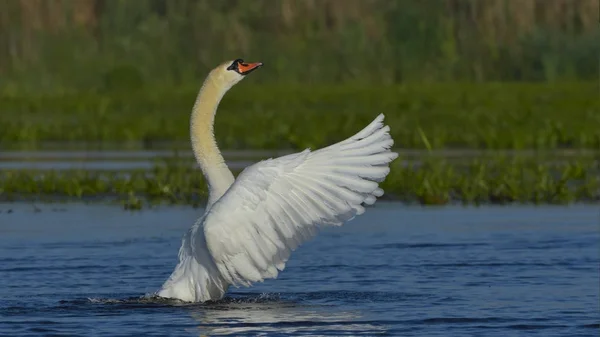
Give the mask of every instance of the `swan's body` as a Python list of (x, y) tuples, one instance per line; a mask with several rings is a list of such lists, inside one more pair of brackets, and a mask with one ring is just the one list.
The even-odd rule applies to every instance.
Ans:
[(283, 270), (291, 252), (303, 242), (313, 237), (321, 226), (340, 225), (365, 211), (363, 204), (371, 205), (383, 192), (377, 185), (389, 174), (389, 163), (398, 156), (389, 150), (393, 144), (388, 127), (383, 125), (384, 116), (380, 115), (370, 124), (356, 135), (334, 145), (312, 152), (308, 150), (274, 159), (265, 160), (246, 168), (235, 180), (218, 149), (213, 133), (214, 116), (218, 105), (225, 92), (242, 79), (244, 75), (262, 64), (245, 64), (240, 59), (215, 68), (206, 79), (198, 96), (191, 118), (191, 138), (195, 156), (206, 178), (209, 189), (209, 198), (205, 213), (184, 235), (179, 253), (179, 263), (169, 278), (158, 292), (159, 296), (193, 302), (222, 299), (230, 285), (247, 286), (268, 278), (274, 278)]

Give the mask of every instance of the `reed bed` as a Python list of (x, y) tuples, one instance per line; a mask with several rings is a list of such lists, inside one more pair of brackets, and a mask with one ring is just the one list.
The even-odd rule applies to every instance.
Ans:
[(252, 2), (211, 0), (147, 0), (125, 1), (82, 0), (5, 0), (0, 2), (0, 85), (14, 90), (52, 92), (67, 90), (88, 90), (121, 85), (113, 75), (125, 71), (133, 76), (125, 82), (150, 85), (160, 83), (176, 86), (193, 82), (223, 60), (240, 57), (258, 59), (272, 65), (276, 71), (262, 75), (261, 81), (280, 83), (301, 83), (358, 81), (373, 84), (406, 82), (523, 80), (530, 81), (548, 81), (582, 79), (594, 80), (598, 75), (598, 0), (343, 0), (257, 0)]
[[(404, 165), (401, 158), (392, 165), (391, 173), (382, 185), (386, 192), (385, 199), (427, 205), (443, 205), (453, 203), (461, 203), (465, 205), (529, 203), (536, 204), (566, 204), (574, 202), (585, 202), (598, 203), (600, 199), (600, 167), (598, 162), (590, 159), (563, 163), (559, 165), (523, 158), (473, 159), (460, 165), (453, 164), (441, 159), (429, 158), (417, 165)], [(0, 172), (0, 201), (28, 201), (55, 202), (76, 200), (89, 202), (110, 200), (120, 202), (125, 208), (136, 209), (161, 203), (200, 206), (205, 201), (207, 193), (203, 177), (197, 169), (184, 166), (157, 165), (152, 171), (143, 170), (119, 172), (73, 170), (57, 171), (9, 170)]]
[[(382, 86), (346, 85), (279, 86), (254, 84), (250, 78), (233, 89), (222, 101), (216, 120), (216, 136), (221, 149), (291, 149), (318, 148), (341, 140), (357, 132), (381, 112), (385, 114), (397, 147), (423, 149), (469, 148), (476, 149), (600, 149), (600, 107), (598, 82), (577, 82), (550, 84), (498, 83), (476, 84), (439, 83), (435, 84)], [(46, 142), (89, 143), (121, 143), (125, 147), (135, 142), (137, 147), (148, 148), (160, 142), (178, 142), (189, 148), (189, 115), (199, 87), (194, 86), (185, 88), (102, 93), (47, 95), (32, 95), (0, 94), (0, 147), (35, 148)]]
[[(600, 150), (599, 54), (598, 0), (431, 0), (415, 1), (361, 0), (266, 0), (225, 2), (217, 0), (166, 0), (113, 1), (95, 0), (7, 0), (0, 3), (0, 149), (39, 149), (52, 142), (64, 147), (101, 148), (110, 143), (126, 149), (153, 149), (165, 144), (177, 144), (170, 147), (189, 150), (189, 114), (200, 85), (208, 70), (226, 59), (241, 58), (264, 61), (266, 66), (233, 89), (223, 100), (216, 121), (216, 135), (220, 148), (261, 150), (319, 148), (341, 140), (357, 132), (378, 114), (384, 112), (397, 148), (424, 150), (462, 149), (535, 151), (536, 155), (529, 158), (491, 156), (452, 161), (427, 156), (417, 166), (398, 160), (384, 184), (386, 198), (420, 204), (547, 203), (598, 202), (600, 196), (598, 159), (578, 154), (559, 165), (536, 157), (538, 152)], [(73, 170), (55, 171), (7, 170), (0, 171), (0, 200), (115, 200), (132, 209), (159, 203), (201, 205), (207, 195), (200, 171), (184, 166), (159, 164), (154, 170), (117, 172)]]

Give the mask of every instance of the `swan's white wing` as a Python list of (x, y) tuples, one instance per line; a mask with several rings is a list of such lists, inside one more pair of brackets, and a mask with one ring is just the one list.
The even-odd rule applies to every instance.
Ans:
[(382, 113), (363, 130), (344, 141), (313, 152), (309, 150), (257, 163), (245, 169), (230, 188), (213, 206), (205, 216), (204, 229), (208, 248), (222, 276), (231, 284), (247, 286), (254, 282), (276, 277), (279, 270), (283, 270), (291, 252), (303, 242), (315, 235), (320, 225), (339, 225), (365, 211), (363, 204), (372, 204), (384, 192), (377, 186), (389, 172), (389, 163), (398, 156), (390, 151), (393, 141), (389, 134), (389, 126), (382, 125), (384, 117)]

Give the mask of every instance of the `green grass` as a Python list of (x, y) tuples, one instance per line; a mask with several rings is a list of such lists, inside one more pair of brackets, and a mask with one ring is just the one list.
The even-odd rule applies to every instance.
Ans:
[[(493, 159), (474, 159), (459, 165), (438, 159), (425, 159), (420, 167), (402, 165), (401, 158), (394, 163), (390, 174), (382, 185), (387, 195), (383, 198), (427, 205), (441, 205), (451, 203), (462, 203), (466, 205), (523, 203), (544, 204), (565, 204), (575, 202), (600, 202), (600, 167), (592, 159), (567, 162), (560, 165), (539, 162), (531, 158), (505, 158), (497, 157)], [(13, 201), (24, 200), (49, 202), (82, 200), (90, 202), (111, 200), (121, 202), (125, 208), (137, 208), (158, 203), (200, 205), (205, 201), (207, 194), (205, 184), (199, 170), (180, 166), (157, 166), (154, 170), (148, 171), (115, 172), (74, 170), (56, 171), (8, 170), (0, 172), (0, 201)]]
[[(338, 85), (285, 86), (257, 85), (248, 79), (225, 96), (217, 115), (215, 131), (220, 147), (226, 149), (289, 149), (317, 148), (342, 140), (358, 131), (380, 113), (385, 113), (396, 147), (425, 149), (462, 148), (491, 149), (600, 149), (600, 106), (598, 82), (581, 82), (550, 84), (499, 83), (475, 84), (446, 83), (384, 86)], [(126, 92), (78, 93), (55, 95), (22, 95), (5, 92), (0, 95), (0, 147), (35, 148), (48, 141), (59, 141), (79, 143), (134, 143), (141, 147), (148, 147), (158, 142), (171, 141), (182, 142), (187, 147), (189, 136), (189, 115), (199, 85), (182, 88), (158, 88)]]

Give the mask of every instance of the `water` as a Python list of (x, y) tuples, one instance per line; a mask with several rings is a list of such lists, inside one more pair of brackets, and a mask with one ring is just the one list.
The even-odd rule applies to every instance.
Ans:
[[(0, 151), (0, 170), (20, 170), (24, 169), (47, 170), (66, 170), (70, 169), (93, 170), (111, 170), (115, 171), (149, 169), (167, 162), (172, 165), (197, 166), (188, 145), (177, 151), (160, 149), (152, 150), (134, 150), (130, 151), (114, 150), (77, 150), (29, 151)], [(483, 160), (500, 156), (526, 158), (534, 158), (541, 162), (558, 166), (562, 166), (576, 159), (581, 159), (585, 158), (597, 165), (599, 161), (593, 159), (599, 155), (599, 151), (589, 150), (553, 150), (549, 151), (517, 150), (478, 150), (464, 149), (427, 151), (410, 149), (395, 149), (400, 155), (399, 163), (404, 165), (421, 166), (424, 158), (442, 158), (455, 164), (468, 163), (477, 158)], [(227, 164), (232, 170), (240, 170), (260, 160), (277, 157), (298, 151), (284, 150), (269, 150), (265, 151), (251, 150), (227, 150), (222, 152)]]
[(233, 289), (224, 300), (209, 304), (187, 304), (160, 300), (151, 297), (175, 266), (181, 236), (202, 211), (184, 207), (166, 207), (130, 213), (113, 206), (51, 205), (0, 204), (0, 336), (142, 336), (255, 335), (262, 333), (279, 335), (500, 336), (598, 336), (600, 328), (599, 264), (600, 214), (595, 206), (543, 207), (419, 208), (383, 202), (343, 227), (327, 230), (295, 252), (279, 279), (268, 281), (251, 288)]

